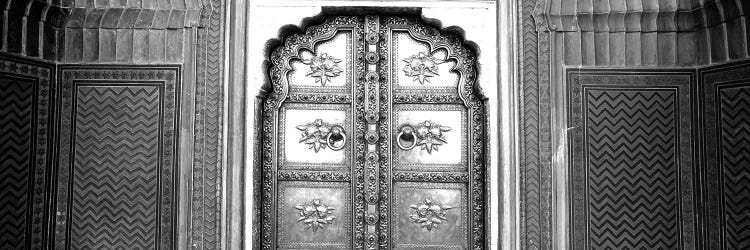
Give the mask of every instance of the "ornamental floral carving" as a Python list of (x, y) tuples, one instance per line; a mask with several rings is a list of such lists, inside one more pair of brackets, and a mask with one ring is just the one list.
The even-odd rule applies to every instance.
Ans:
[(449, 220), (445, 217), (448, 210), (452, 209), (452, 206), (444, 205), (434, 201), (430, 198), (425, 198), (424, 201), (418, 203), (410, 206), (411, 210), (409, 217), (414, 223), (419, 224), (421, 228), (425, 228), (429, 231), (438, 228), (438, 225)]
[(420, 52), (402, 60), (407, 63), (403, 69), (407, 77), (412, 77), (413, 81), (417, 81), (423, 85), (429, 82), (429, 78), (438, 75), (438, 68), (437, 66), (445, 61), (435, 58), (435, 57), (424, 52)]
[(310, 69), (306, 74), (306, 76), (311, 76), (315, 78), (316, 83), (320, 83), (324, 87), (329, 81), (330, 83), (331, 78), (339, 76), (343, 71), (338, 64), (341, 60), (330, 56), (325, 53), (319, 55), (315, 55), (309, 59), (306, 59), (302, 61), (304, 64), (309, 65)]
[(451, 131), (450, 127), (441, 125), (428, 120), (425, 121), (415, 125), (405, 124), (401, 126), (400, 132), (397, 138), (397, 144), (400, 149), (405, 150), (410, 150), (420, 145), (421, 150), (426, 150), (430, 155), (433, 150), (437, 151), (439, 145), (447, 144), (448, 143), (443, 132)]
[(325, 225), (332, 224), (336, 217), (332, 214), (335, 208), (321, 203), (320, 199), (315, 198), (310, 202), (306, 202), (303, 204), (299, 204), (295, 206), (295, 209), (299, 210), (299, 216), (298, 221), (304, 224), (306, 229), (312, 229), (313, 232), (315, 232), (319, 229), (323, 229)]
[(315, 121), (304, 125), (298, 125), (296, 128), (302, 132), (302, 136), (299, 142), (309, 145), (309, 149), (313, 149), (317, 153), (322, 149), (329, 148), (335, 151), (343, 149), (345, 144), (346, 138), (343, 127), (339, 125), (335, 125), (325, 122), (321, 119), (316, 119)]

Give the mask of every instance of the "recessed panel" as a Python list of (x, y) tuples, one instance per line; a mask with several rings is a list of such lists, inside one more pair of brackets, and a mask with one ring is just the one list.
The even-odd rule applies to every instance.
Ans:
[(12, 78), (1, 74), (0, 83), (0, 121), (0, 160), (0, 186), (4, 187), (0, 189), (0, 224), (7, 225), (0, 228), (0, 234), (4, 240), (0, 240), (0, 249), (20, 249), (29, 248), (24, 240), (31, 235), (25, 234), (27, 230), (27, 222), (31, 220), (26, 216), (32, 208), (28, 193), (31, 185), (29, 177), (33, 172), (33, 162), (28, 159), (34, 153), (32, 136), (34, 131), (33, 127), (34, 115), (34, 82), (29, 80)]
[(459, 75), (451, 70), (455, 65), (455, 61), (447, 59), (447, 51), (443, 49), (432, 51), (427, 43), (418, 41), (414, 39), (405, 31), (397, 31), (393, 32), (392, 69), (392, 80), (395, 86), (403, 88), (440, 88), (455, 87), (459, 79)]
[(394, 183), (393, 208), (391, 217), (393, 228), (393, 240), (395, 249), (467, 249), (468, 225), (468, 218), (466, 192), (466, 185), (461, 183), (433, 183), (411, 182)]
[(352, 31), (339, 31), (332, 39), (318, 43), (315, 47), (315, 51), (305, 50), (300, 51), (300, 59), (291, 61), (292, 70), (289, 76), (290, 85), (294, 88), (318, 88), (322, 87), (335, 88), (340, 88), (351, 85), (352, 75)]
[(344, 104), (285, 104), (280, 111), (280, 142), (279, 149), (281, 153), (282, 168), (311, 169), (327, 169), (344, 167), (348, 166), (351, 149), (352, 135), (349, 106)]
[(466, 155), (466, 112), (464, 107), (460, 105), (416, 104), (399, 104), (394, 106), (393, 148), (396, 161), (395, 168), (401, 170), (433, 170), (458, 171), (465, 169)]
[(288, 249), (351, 249), (351, 205), (349, 184), (332, 182), (279, 182), (278, 215), (278, 242), (279, 248)]

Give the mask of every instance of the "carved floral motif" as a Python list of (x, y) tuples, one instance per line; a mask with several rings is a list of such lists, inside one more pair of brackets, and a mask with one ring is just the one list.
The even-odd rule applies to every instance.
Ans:
[[(451, 130), (451, 128), (447, 126), (441, 126), (441, 125), (428, 120), (416, 125), (416, 130), (413, 125), (406, 124), (401, 127), (397, 143), (402, 150), (410, 150), (416, 146), (420, 146), (421, 150), (426, 150), (430, 155), (433, 150), (437, 151), (439, 145), (447, 144), (448, 143), (443, 133)], [(411, 145), (407, 146), (403, 145), (401, 141), (411, 141)]]
[(323, 121), (322, 119), (316, 119), (315, 121), (304, 125), (298, 125), (296, 128), (302, 132), (302, 136), (299, 142), (306, 144), (317, 153), (321, 149), (328, 147), (335, 151), (343, 149), (346, 138), (343, 129), (340, 125), (332, 125)]
[(433, 56), (428, 54), (424, 52), (420, 52), (418, 53), (402, 60), (407, 63), (403, 70), (407, 77), (413, 77), (413, 81), (417, 81), (421, 84), (424, 85), (425, 82), (429, 82), (429, 77), (432, 77), (438, 75), (438, 69), (437, 65), (443, 63), (444, 61), (438, 59)]
[(312, 58), (303, 60), (303, 63), (310, 66), (310, 71), (306, 72), (306, 76), (311, 76), (316, 78), (315, 81), (323, 86), (330, 81), (330, 78), (339, 76), (342, 71), (338, 64), (341, 60), (330, 56), (325, 53), (321, 53), (323, 54), (313, 56)]
[(324, 228), (324, 225), (333, 223), (337, 216), (332, 215), (335, 208), (321, 203), (320, 199), (314, 198), (311, 203), (307, 202), (303, 204), (299, 204), (295, 206), (295, 209), (299, 210), (299, 216), (298, 221), (303, 222), (301, 223), (305, 224), (305, 229), (311, 229), (315, 232), (319, 229)]
[(423, 202), (409, 206), (412, 210), (409, 217), (414, 223), (420, 224), (421, 228), (426, 228), (429, 232), (434, 228), (438, 228), (438, 225), (448, 220), (445, 216), (446, 216), (448, 210), (452, 209), (452, 207), (447, 205), (443, 205), (434, 201), (430, 198), (425, 198)]

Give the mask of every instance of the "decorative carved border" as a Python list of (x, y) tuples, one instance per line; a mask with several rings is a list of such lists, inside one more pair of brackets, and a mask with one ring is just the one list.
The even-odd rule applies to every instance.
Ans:
[(278, 177), (277, 177), (279, 181), (325, 181), (340, 182), (345, 181), (347, 182), (351, 180), (350, 173), (342, 171), (310, 171), (288, 170), (282, 170), (278, 172)]
[(188, 246), (197, 249), (219, 249), (221, 245), (220, 241), (223, 230), (221, 226), (222, 216), (222, 177), (223, 167), (222, 163), (223, 141), (224, 94), (225, 88), (223, 76), (224, 70), (225, 34), (224, 30), (228, 22), (225, 17), (228, 1), (224, 0), (202, 0), (203, 8), (200, 15), (200, 27), (197, 33), (196, 61), (194, 145), (191, 188), (192, 187), (191, 207), (188, 230)]
[(551, 114), (549, 109), (550, 95), (550, 56), (549, 33), (546, 22), (542, 15), (547, 8), (547, 0), (517, 0), (517, 29), (520, 33), (517, 43), (522, 46), (519, 55), (519, 97), (518, 101), (519, 127), (519, 155), (520, 205), (519, 210), (520, 248), (537, 249), (552, 249), (552, 209), (551, 204), (552, 200), (551, 155)]
[[(391, 147), (395, 146), (390, 137), (391, 119), (390, 120), (393, 104), (389, 101), (380, 102), (378, 113), (379, 117), (378, 125), (380, 141), (378, 150), (379, 154), (379, 198), (378, 211), (380, 218), (377, 226), (378, 232), (378, 246), (383, 249), (390, 249), (391, 239), (389, 206), (391, 206), (391, 192), (392, 190), (390, 177), (392, 179), (391, 166)], [(377, 66), (378, 72), (381, 83), (379, 87), (379, 94), (387, 100), (391, 94), (391, 88), (390, 84), (383, 81), (388, 81), (391, 69), (389, 65), (390, 57), (389, 41), (391, 40), (389, 28), (383, 26), (384, 17), (380, 17), (377, 46), (380, 59)]]
[(31, 217), (26, 219), (27, 223), (31, 221), (30, 236), (30, 249), (44, 248), (49, 237), (49, 229), (48, 220), (50, 205), (48, 201), (52, 194), (47, 192), (50, 187), (55, 185), (51, 183), (48, 158), (48, 154), (51, 150), (50, 123), (49, 118), (51, 111), (51, 100), (50, 95), (54, 90), (51, 85), (54, 80), (52, 65), (47, 65), (31, 61), (23, 60), (16, 57), (0, 54), (0, 74), (13, 76), (17, 75), (25, 78), (29, 77), (33, 79), (35, 100), (34, 106), (36, 111), (31, 120), (36, 126), (31, 126), (35, 134), (35, 141), (29, 146), (33, 152), (32, 171), (28, 172), (34, 176), (33, 183), (28, 183), (29, 189), (32, 193), (27, 209), (31, 211)]
[[(159, 185), (160, 205), (158, 213), (160, 218), (157, 222), (160, 237), (157, 242), (161, 248), (170, 248), (176, 245), (176, 191), (177, 168), (176, 163), (178, 118), (179, 96), (181, 73), (179, 66), (109, 66), (100, 65), (83, 67), (77, 66), (62, 66), (59, 72), (61, 78), (60, 123), (60, 133), (58, 139), (59, 151), (57, 175), (57, 189), (56, 200), (55, 249), (67, 249), (69, 228), (71, 224), (69, 198), (72, 191), (72, 167), (74, 126), (74, 95), (78, 81), (95, 82), (101, 82), (103, 86), (107, 86), (127, 84), (136, 81), (146, 81), (161, 85), (163, 95), (161, 103), (163, 119), (161, 124), (163, 136), (160, 140)], [(172, 188), (165, 188), (164, 184), (170, 184)]]
[(347, 104), (352, 103), (352, 96), (345, 94), (339, 94), (327, 93), (323, 94), (315, 93), (290, 93), (285, 101), (285, 102), (290, 103), (310, 103), (333, 104)]
[(397, 171), (399, 172), (393, 173), (393, 181), (396, 182), (456, 182), (463, 183), (469, 181), (469, 174), (465, 172), (415, 172)]
[(463, 103), (459, 96), (452, 94), (433, 94), (427, 93), (419, 94), (410, 94), (393, 94), (393, 104), (411, 103), (418, 104), (426, 103), (447, 104), (463, 104)]

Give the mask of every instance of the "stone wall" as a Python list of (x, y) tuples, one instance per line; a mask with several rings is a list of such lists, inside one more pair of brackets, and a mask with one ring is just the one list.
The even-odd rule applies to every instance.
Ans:
[[(518, 6), (520, 75), (519, 96), (521, 167), (521, 246), (525, 249), (555, 249), (565, 246), (575, 249), (621, 248), (736, 249), (747, 245), (747, 218), (739, 211), (744, 208), (744, 170), (740, 168), (747, 153), (740, 147), (747, 122), (744, 118), (744, 85), (749, 49), (745, 1), (723, 0), (696, 1), (688, 0), (651, 1), (633, 0), (584, 1), (578, 0), (520, 0)], [(737, 223), (721, 223), (725, 218), (734, 218)], [(719, 140), (726, 134), (731, 141)], [(715, 161), (723, 157), (728, 159), (722, 163)], [(718, 124), (721, 114), (726, 122)]]
[[(224, 35), (226, 2), (222, 0), (147, 1), (8, 0), (0, 2), (2, 21), (0, 28), (0, 94), (0, 100), (13, 101), (2, 109), (7, 118), (1, 120), (12, 144), (0, 156), (0, 165), (13, 165), (1, 173), (7, 192), (0, 209), (8, 215), (0, 219), (21, 228), (0, 236), (8, 239), (8, 248), (76, 248), (105, 243), (129, 248), (148, 245), (174, 248), (219, 249), (221, 244), (222, 149)], [(107, 218), (106, 223), (92, 218)]]

